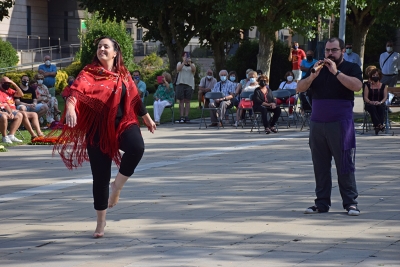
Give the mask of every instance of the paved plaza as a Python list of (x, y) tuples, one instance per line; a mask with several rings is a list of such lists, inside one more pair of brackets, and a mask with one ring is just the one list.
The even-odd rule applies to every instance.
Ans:
[(371, 132), (357, 136), (356, 176), (359, 193), (360, 216), (348, 216), (342, 207), (336, 179), (336, 170), (333, 166), (332, 208), (329, 213), (306, 215), (303, 211), (313, 204), (315, 187), (310, 151), (308, 145), (308, 130), (281, 127), (278, 134), (265, 135), (250, 131), (249, 127), (236, 129), (230, 126), (219, 130), (215, 128), (200, 129), (194, 120), (191, 124), (161, 124), (154, 135), (142, 129), (147, 151), (136, 172), (125, 185), (119, 204), (108, 211), (105, 238), (91, 239), (95, 226), (95, 213), (93, 206), (90, 169), (88, 164), (74, 171), (67, 170), (57, 155), (52, 158), (50, 146), (21, 146), (9, 148), (9, 152), (0, 154), (0, 266), (65, 267), (164, 266), (169, 267), (258, 266), (400, 266), (400, 128), (394, 126), (390, 135), (377, 137)]

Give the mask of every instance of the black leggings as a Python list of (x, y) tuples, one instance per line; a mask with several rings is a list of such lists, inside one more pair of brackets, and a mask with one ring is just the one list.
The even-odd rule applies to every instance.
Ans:
[[(109, 186), (111, 175), (111, 167), (112, 159), (107, 155), (102, 152), (98, 146), (88, 146), (87, 149), (91, 167), (93, 179), (93, 188), (94, 206), (95, 210), (104, 210), (108, 208)], [(120, 149), (125, 152), (122, 157), (119, 171), (122, 175), (130, 177), (139, 163), (144, 153), (144, 143), (140, 129), (137, 125), (132, 125), (121, 134), (120, 141)]]

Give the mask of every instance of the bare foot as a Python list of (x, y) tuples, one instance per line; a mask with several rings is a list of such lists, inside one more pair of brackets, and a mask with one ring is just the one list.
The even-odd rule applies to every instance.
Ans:
[(111, 191), (112, 191), (110, 197), (109, 195), (108, 204), (108, 208), (112, 208), (113, 207), (118, 203), (121, 190), (118, 190), (115, 185), (115, 182), (110, 183)]
[(93, 238), (100, 238), (104, 236), (104, 229), (106, 225), (106, 224), (105, 220), (104, 222), (97, 223), (97, 226), (94, 233), (93, 234)]

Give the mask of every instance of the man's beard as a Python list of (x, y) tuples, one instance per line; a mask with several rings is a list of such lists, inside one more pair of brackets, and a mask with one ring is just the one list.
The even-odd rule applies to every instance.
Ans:
[(341, 54), (339, 58), (340, 59), (335, 59), (335, 57), (333, 56), (328, 56), (328, 58), (335, 62), (336, 66), (337, 66), (342, 62), (343, 58), (343, 54)]

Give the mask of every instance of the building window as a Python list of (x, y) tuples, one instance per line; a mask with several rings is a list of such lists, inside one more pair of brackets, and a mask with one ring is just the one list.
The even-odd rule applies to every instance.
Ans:
[(136, 36), (136, 40), (138, 41), (142, 41), (143, 34), (143, 30), (142, 28), (138, 28), (137, 31)]
[(64, 20), (64, 41), (68, 41), (68, 20), (66, 17)]
[(26, 8), (27, 20), (27, 35), (31, 35), (32, 34), (31, 31), (31, 6), (26, 6), (27, 10)]

